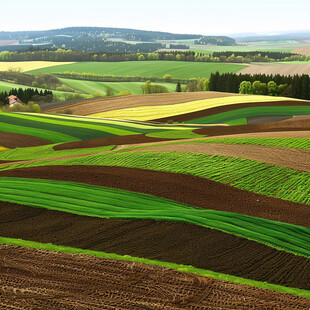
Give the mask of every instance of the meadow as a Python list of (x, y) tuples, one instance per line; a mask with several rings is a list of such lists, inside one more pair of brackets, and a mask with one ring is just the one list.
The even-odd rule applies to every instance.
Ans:
[(61, 73), (67, 71), (83, 73), (92, 73), (105, 75), (132, 76), (140, 76), (144, 77), (153, 76), (162, 77), (167, 74), (169, 74), (174, 78), (186, 79), (202, 77), (208, 78), (211, 73), (218, 71), (221, 73), (230, 72), (235, 73), (246, 67), (245, 65), (217, 63), (204, 63), (168, 61), (131, 61), (127, 62), (82, 62), (65, 65), (57, 65), (50, 67), (34, 70), (28, 70), (28, 73), (32, 74), (36, 74), (41, 72), (46, 73)]

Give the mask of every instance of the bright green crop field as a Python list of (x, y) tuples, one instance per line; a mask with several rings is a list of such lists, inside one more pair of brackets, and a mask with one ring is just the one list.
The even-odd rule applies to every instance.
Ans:
[(48, 161), (50, 160), (1, 167), (0, 170), (5, 170), (19, 168), (41, 166), (66, 165), (83, 165), (116, 166), (145, 169), (187, 174), (198, 176), (229, 185), (237, 188), (272, 197), (310, 205), (310, 182), (309, 173), (294, 170), (251, 160), (213, 155), (186, 153), (170, 152), (129, 152), (121, 153), (115, 152), (60, 160)]
[[(109, 87), (114, 93), (116, 95), (123, 91), (129, 91), (133, 94), (143, 94), (142, 87), (145, 83), (141, 82), (101, 82), (89, 81), (69, 79), (60, 79), (63, 83), (75, 89), (83, 92), (87, 94), (91, 94), (98, 93), (103, 96), (106, 96), (106, 91)], [(168, 92), (175, 92), (176, 88), (176, 84), (170, 83), (154, 83), (152, 84), (161, 85), (167, 88)]]
[(66, 65), (56, 66), (29, 71), (27, 73), (35, 74), (41, 72), (46, 73), (50, 73), (70, 71), (82, 73), (90, 73), (126, 76), (140, 76), (144, 77), (153, 76), (162, 77), (166, 74), (170, 74), (174, 78), (187, 79), (197, 77), (203, 77), (208, 78), (210, 74), (218, 71), (221, 73), (229, 72), (236, 73), (247, 66), (235, 64), (213, 63), (184, 62), (170, 61), (131, 61), (129, 62), (82, 62)]
[(308, 242), (310, 237), (310, 229), (300, 226), (253, 217), (234, 213), (196, 208), (163, 198), (116, 189), (72, 182), (32, 179), (12, 178), (0, 177), (0, 183), (1, 189), (0, 200), (15, 203), (55, 210), (96, 217), (124, 219), (151, 219), (169, 221), (185, 222), (219, 230), (255, 241), (302, 256), (310, 257), (310, 246)]
[(310, 106), (272, 106), (270, 107), (254, 107), (238, 109), (212, 115), (194, 119), (185, 122), (183, 123), (198, 124), (215, 124), (226, 123), (243, 118), (253, 117), (260, 116), (283, 116), (306, 115), (310, 115)]

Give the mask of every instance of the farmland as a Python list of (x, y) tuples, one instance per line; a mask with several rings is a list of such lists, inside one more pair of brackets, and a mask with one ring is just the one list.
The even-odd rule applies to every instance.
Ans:
[(61, 73), (67, 71), (83, 73), (83, 72), (107, 75), (129, 76), (140, 76), (144, 77), (153, 76), (162, 77), (166, 74), (170, 74), (173, 78), (188, 79), (195, 77), (204, 77), (208, 78), (212, 72), (219, 71), (220, 73), (229, 72), (237, 72), (245, 67), (244, 65), (231, 64), (211, 63), (180, 62), (172, 61), (142, 61), (138, 62), (134, 61), (124, 62), (109, 63), (105, 62), (101, 63), (93, 62), (84, 62), (62, 65), (56, 65), (49, 67), (33, 70), (27, 70), (28, 73), (35, 74), (40, 72), (47, 73), (54, 73), (58, 72)]
[(0, 62), (0, 71), (6, 71), (11, 69), (15, 70), (19, 70), (23, 72), (29, 71), (32, 70), (36, 70), (55, 66), (56, 65), (67, 65), (72, 63), (68, 62), (60, 62), (54, 63), (56, 62), (40, 61), (34, 61), (32, 62), (27, 61), (23, 62)]
[[(310, 106), (308, 101), (269, 96), (237, 95), (213, 92), (175, 93), (97, 98), (65, 104), (51, 103), (45, 106), (43, 113), (0, 113), (0, 187), (0, 259), (6, 263), (0, 270), (0, 279), (6, 283), (0, 307), (17, 306), (22, 307), (69, 308), (72, 304), (88, 308), (124, 305), (124, 309), (148, 307), (152, 309), (160, 308), (184, 309), (198, 307), (242, 309), (269, 307), (284, 309), (308, 309), (310, 293), (310, 223), (309, 213), (310, 197)], [(108, 83), (63, 80), (86, 94), (98, 91), (103, 93)], [(66, 109), (73, 114), (63, 114)], [(12, 296), (11, 288), (16, 291)], [(70, 290), (67, 283), (72, 283)]]

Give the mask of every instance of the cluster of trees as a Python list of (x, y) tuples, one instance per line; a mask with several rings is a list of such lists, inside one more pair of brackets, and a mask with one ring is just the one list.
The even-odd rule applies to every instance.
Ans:
[(149, 80), (152, 82), (167, 82), (174, 83), (181, 82), (183, 85), (189, 81), (185, 79), (178, 79), (172, 78), (172, 76), (168, 74), (165, 75), (161, 78), (160, 78), (156, 76), (145, 77), (137, 76), (123, 76), (107, 75), (103, 75), (91, 73), (83, 73), (73, 72), (65, 71), (67, 72), (59, 73), (54, 73), (59, 77), (69, 79), (73, 79), (93, 81), (108, 82), (145, 82)]
[(8, 96), (13, 95), (17, 96), (22, 102), (26, 104), (30, 101), (43, 103), (44, 102), (51, 102), (53, 99), (53, 92), (47, 90), (43, 91), (39, 91), (36, 89), (31, 88), (25, 89), (20, 88), (18, 89), (12, 89), (8, 92), (4, 91), (5, 92), (0, 92), (0, 103), (1, 105), (5, 105), (9, 103), (8, 99), (7, 98)]
[[(310, 80), (309, 75), (299, 75), (289, 76), (277, 75), (255, 74), (256, 75), (242, 74), (238, 75), (233, 73), (229, 73), (221, 74), (218, 72), (211, 74), (209, 81), (209, 90), (214, 91), (237, 93), (241, 90), (242, 92), (247, 92), (259, 94), (269, 94), (302, 99), (310, 99)], [(269, 82), (275, 82), (270, 84), (268, 89)], [(242, 90), (240, 88), (242, 83)], [(243, 83), (244, 82), (250, 82), (248, 83)]]
[(170, 44), (169, 47), (169, 49), (189, 49), (190, 47), (188, 45), (182, 44)]
[(303, 55), (287, 53), (277, 52), (264, 52), (260, 51), (250, 52), (232, 52), (228, 51), (226, 52), (213, 52), (212, 57), (217, 59), (221, 62), (238, 63), (263, 62), (286, 61), (301, 61), (310, 60), (310, 57), (305, 56)]
[(199, 39), (200, 40), (195, 40), (195, 44), (204, 45), (209, 45), (207, 44), (222, 46), (231, 46), (238, 45), (234, 39), (226, 36), (204, 36)]
[(163, 93), (168, 93), (168, 89), (165, 87), (161, 85), (152, 84), (150, 80), (149, 80), (147, 81), (146, 81), (145, 85), (142, 86), (143, 94)]
[(20, 71), (16, 70), (10, 69), (12, 70), (4, 71), (0, 71), (0, 80), (12, 83), (30, 86), (37, 88), (42, 88), (46, 89), (46, 88), (50, 89), (57, 90), (57, 88), (64, 86), (63, 85), (59, 79), (55, 76), (50, 74), (40, 73), (36, 76), (19, 72)]

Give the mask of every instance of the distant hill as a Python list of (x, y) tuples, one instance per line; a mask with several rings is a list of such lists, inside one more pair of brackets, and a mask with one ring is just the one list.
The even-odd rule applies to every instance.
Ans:
[(301, 41), (306, 40), (310, 40), (310, 30), (306, 30), (302, 31), (297, 31), (285, 32), (274, 34), (267, 34), (269, 33), (263, 34), (248, 33), (240, 34), (233, 34), (230, 36), (239, 41), (271, 41), (271, 40), (275, 41), (294, 40)]

